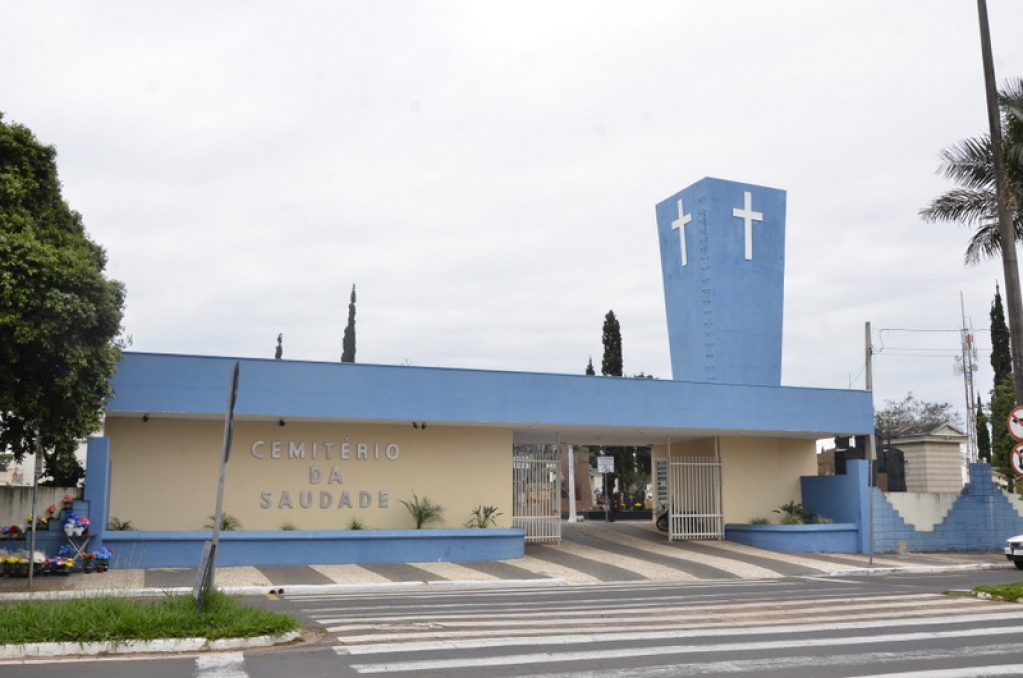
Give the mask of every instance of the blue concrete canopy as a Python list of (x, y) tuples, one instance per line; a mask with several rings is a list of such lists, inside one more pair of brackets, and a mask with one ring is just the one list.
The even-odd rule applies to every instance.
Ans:
[(512, 428), (516, 442), (553, 442), (556, 435), (569, 443), (645, 445), (722, 435), (743, 435), (811, 439), (841, 434), (865, 434), (873, 431), (872, 393), (866, 391), (743, 385), (651, 379), (260, 359), (248, 359), (126, 352), (111, 383), (116, 394), (107, 405), (107, 417), (143, 416), (206, 419), (224, 418), (230, 373), (236, 360), (241, 365), (235, 416), (238, 421), (277, 420), (323, 422), (405, 423), (422, 420), (437, 426), (476, 426)]

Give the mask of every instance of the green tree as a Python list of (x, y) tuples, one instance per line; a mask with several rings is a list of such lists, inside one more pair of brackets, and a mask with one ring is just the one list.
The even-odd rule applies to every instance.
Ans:
[(602, 338), (604, 350), (602, 364), (602, 375), (609, 376), (623, 376), (622, 342), (619, 323), (612, 309), (607, 313), (603, 326)]
[(992, 344), (991, 364), (993, 371), (993, 388), (991, 392), (990, 416), (991, 436), (991, 464), (1004, 478), (1009, 478), (1013, 475), (1009, 463), (1009, 458), (1014, 442), (1009, 433), (1007, 422), (1009, 413), (1015, 405), (1015, 399), (1010, 346), (1010, 334), (1006, 322), (999, 290), (996, 284), (996, 291), (990, 314), (990, 332)]
[(585, 375), (595, 375), (594, 367), (592, 361), (592, 357), (590, 357), (585, 371)]
[(1007, 377), (1012, 377), (1012, 363), (1010, 347), (1010, 333), (1006, 321), (999, 289), (996, 282), (996, 291), (990, 313), (990, 331), (992, 346), (992, 352), (990, 360), (993, 371), (993, 381), (997, 384)]
[(283, 335), (284, 334), (280, 333), (277, 338), (277, 342), (275, 350), (275, 360), (281, 360), (283, 356)]
[(356, 289), (353, 283), (348, 310), (348, 321), (343, 336), (343, 346), (341, 362), (355, 362), (356, 348), (355, 319), (356, 309), (355, 305), (356, 301)]
[(1008, 430), (1007, 422), (1009, 414), (1015, 406), (1015, 398), (1014, 385), (1010, 375), (995, 385), (992, 394), (990, 406), (991, 414), (991, 460), (992, 466), (1007, 481), (1015, 477), (1009, 464), (1011, 450), (1015, 443)]
[(988, 426), (989, 421), (983, 410), (983, 405), (978, 395), (976, 407), (976, 417), (975, 421), (978, 453), (979, 460), (990, 463), (991, 459), (991, 438)]
[[(961, 186), (939, 196), (920, 212), (921, 217), (928, 222), (953, 222), (977, 228), (967, 247), (965, 258), (967, 264), (976, 264), (983, 258), (992, 257), (1001, 251), (1001, 242), (998, 226), (993, 159), (989, 133), (964, 140), (942, 151), (939, 172)], [(999, 106), (1001, 112), (1006, 176), (1016, 242), (1023, 240), (1023, 78), (1006, 83), (999, 93)]]
[(30, 130), (22, 125), (5, 123), (0, 113), (0, 449), (9, 449), (17, 460), (36, 449), (37, 440), (44, 455), (47, 472), (53, 480), (65, 482), (81, 471), (74, 457), (78, 442), (99, 428), (104, 400), (110, 395), (109, 382), (119, 360), (120, 348), (117, 341), (124, 304), (123, 284), (105, 278), (106, 255), (103, 249), (88, 238), (80, 215), (69, 207), (61, 195), (56, 163), (56, 149), (39, 143)]
[(930, 403), (916, 399), (910, 391), (902, 401), (887, 400), (883, 408), (875, 412), (875, 427), (882, 431), (892, 432), (916, 427), (931, 428), (947, 424), (958, 427), (962, 427), (962, 418), (960, 413), (955, 410), (953, 405), (949, 403)]

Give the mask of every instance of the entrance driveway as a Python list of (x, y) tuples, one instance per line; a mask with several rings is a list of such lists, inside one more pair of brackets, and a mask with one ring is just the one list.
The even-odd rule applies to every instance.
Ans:
[[(216, 586), (223, 588), (263, 590), (300, 586), (346, 586), (459, 582), (463, 583), (540, 582), (560, 581), (572, 584), (611, 582), (731, 580), (860, 573), (868, 568), (882, 573), (905, 568), (952, 568), (957, 567), (1012, 568), (1000, 551), (888, 554), (874, 556), (872, 564), (868, 555), (789, 553), (764, 550), (724, 541), (670, 542), (648, 522), (618, 522), (563, 523), (561, 544), (528, 544), (522, 559), (488, 562), (226, 567), (216, 569)], [(195, 568), (114, 569), (101, 574), (36, 577), (33, 587), (35, 591), (157, 590), (192, 589), (196, 572)], [(26, 592), (27, 579), (0, 576), (0, 593)]]

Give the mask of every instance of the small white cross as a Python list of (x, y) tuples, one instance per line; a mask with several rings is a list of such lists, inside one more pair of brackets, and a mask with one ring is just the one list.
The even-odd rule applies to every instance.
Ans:
[(752, 229), (752, 221), (763, 221), (763, 213), (752, 211), (752, 198), (750, 192), (744, 192), (744, 206), (742, 209), (738, 208), (733, 208), (733, 216), (744, 220), (745, 254), (745, 260), (752, 260), (753, 256)]
[(685, 225), (692, 221), (692, 215), (684, 215), (683, 200), (679, 198), (678, 203), (678, 219), (671, 223), (671, 229), (679, 231), (681, 258), (681, 264), (683, 267), (687, 266), (687, 254), (685, 234)]

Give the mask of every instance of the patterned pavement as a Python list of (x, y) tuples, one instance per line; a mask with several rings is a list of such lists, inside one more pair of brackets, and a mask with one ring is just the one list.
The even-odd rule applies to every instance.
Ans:
[[(216, 583), (220, 588), (387, 584), (392, 583), (531, 581), (556, 580), (571, 584), (615, 582), (725, 580), (827, 575), (863, 569), (940, 568), (975, 566), (997, 568), (1012, 567), (999, 551), (889, 554), (870, 556), (859, 554), (822, 554), (773, 552), (724, 541), (670, 542), (648, 522), (584, 523), (563, 523), (561, 544), (527, 545), (522, 559), (489, 562), (237, 567), (217, 568)], [(153, 590), (192, 588), (196, 570), (183, 567), (142, 570), (111, 570), (106, 573), (35, 577), (33, 591)], [(26, 592), (26, 579), (0, 577), (0, 592)]]

